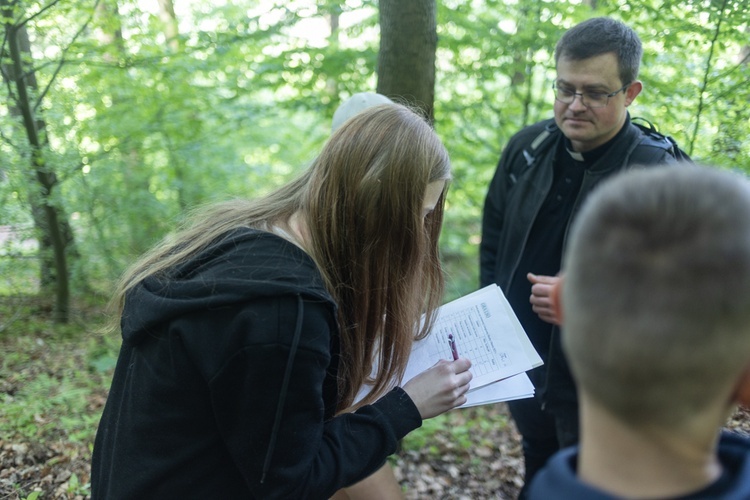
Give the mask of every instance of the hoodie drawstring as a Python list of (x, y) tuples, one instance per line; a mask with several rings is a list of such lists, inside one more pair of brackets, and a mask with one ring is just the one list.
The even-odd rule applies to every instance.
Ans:
[(298, 301), (298, 312), (294, 335), (289, 354), (276, 411), (267, 451), (263, 467), (260, 483), (263, 484), (271, 461), (280, 425), (289, 384), (290, 382), (292, 369), (298, 346), (301, 335), (303, 312), (303, 302), (302, 298), (298, 293), (297, 297)]

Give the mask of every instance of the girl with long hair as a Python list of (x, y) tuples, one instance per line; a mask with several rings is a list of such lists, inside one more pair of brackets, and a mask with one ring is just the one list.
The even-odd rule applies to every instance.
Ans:
[[(402, 377), (413, 341), (428, 334), (444, 288), (437, 246), (450, 167), (444, 146), (423, 118), (400, 104), (386, 104), (363, 111), (334, 133), (312, 164), (300, 177), (259, 200), (225, 202), (198, 211), (183, 228), (145, 255), (125, 273), (114, 295), (123, 341), (109, 396), (97, 433), (92, 464), (92, 497), (97, 498), (201, 497), (230, 498), (324, 498), (378, 470), (406, 434), (428, 419), (464, 403), (470, 377), (468, 360), (442, 361), (400, 387), (392, 387)], [(355, 404), (355, 395), (366, 382), (373, 386), (369, 394)]]

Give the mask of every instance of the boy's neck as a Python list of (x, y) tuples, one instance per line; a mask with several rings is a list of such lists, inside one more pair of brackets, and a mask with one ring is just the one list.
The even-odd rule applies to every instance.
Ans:
[(577, 474), (582, 482), (614, 495), (630, 498), (660, 498), (680, 496), (699, 491), (717, 480), (722, 472), (716, 453), (718, 434), (716, 427), (710, 425), (695, 429), (672, 429), (640, 431), (624, 425), (608, 413), (593, 405), (583, 402), (581, 409), (581, 435)]

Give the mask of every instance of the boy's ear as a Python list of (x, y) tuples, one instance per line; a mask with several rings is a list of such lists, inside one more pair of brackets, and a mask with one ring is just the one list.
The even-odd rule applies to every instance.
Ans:
[(563, 277), (564, 276), (560, 275), (558, 280), (553, 284), (550, 290), (550, 297), (551, 305), (554, 310), (559, 325), (563, 325), (563, 319), (561, 303), (561, 297), (562, 289)]
[(748, 408), (750, 408), (750, 365), (748, 365), (743, 372), (740, 378), (737, 382), (734, 394), (734, 401), (741, 406)]

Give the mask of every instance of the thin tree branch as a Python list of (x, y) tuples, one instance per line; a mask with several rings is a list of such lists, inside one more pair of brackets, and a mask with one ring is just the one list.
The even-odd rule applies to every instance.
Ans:
[(721, 32), (721, 27), (724, 17), (724, 13), (728, 0), (724, 0), (718, 12), (718, 19), (713, 37), (710, 43), (710, 49), (706, 60), (706, 64), (703, 78), (703, 82), (700, 88), (698, 106), (693, 134), (689, 146), (689, 154), (692, 155), (697, 138), (702, 114), (705, 102), (704, 95), (709, 85), (710, 78), (709, 78), (714, 50)]
[(66, 61), (65, 55), (73, 45), (78, 37), (83, 33), (93, 19), (95, 10), (101, 0), (95, 0), (92, 10), (92, 13), (86, 21), (75, 34), (68, 45), (63, 50), (57, 67), (53, 73), (44, 89), (38, 97), (32, 109), (36, 112), (41, 103), (51, 87)]
[(57, 4), (63, 0), (55, 0), (49, 4), (45, 6), (37, 12), (23, 20), (18, 22), (16, 25), (19, 28), (25, 25), (45, 12), (53, 7)]
[(0, 139), (5, 143), (15, 150), (18, 150), (18, 147), (12, 142), (10, 138), (5, 135), (1, 130), (0, 132)]
[[(10, 31), (10, 27), (13, 23), (5, 22), (5, 29), (3, 37), (2, 45), (0, 45), (0, 60), (6, 56), (6, 45), (9, 41), (8, 38)], [(7, 0), (0, 0), (0, 13), (4, 16), (10, 16), (12, 12), (15, 2), (10, 2)]]
[[(0, 50), (0, 73), (7, 87), (8, 99), (17, 106), (18, 102), (17, 96), (14, 94), (13, 89), (11, 75), (9, 72), (9, 65), (3, 64), (1, 62), (4, 57), (6, 57), (6, 44), (10, 44), (10, 39), (11, 33), (14, 29), (12, 23), (6, 21), (5, 26), (2, 47)], [(13, 5), (6, 0), (0, 0), (0, 13), (10, 16)]]
[(747, 87), (747, 81), (742, 80), (728, 88), (722, 92), (718, 94), (713, 95), (713, 99), (709, 100), (709, 104), (713, 104), (720, 101), (724, 100), (728, 96), (734, 94), (737, 89), (741, 88), (746, 89)]
[(718, 75), (712, 79), (712, 83), (716, 81), (720, 81), (728, 76), (750, 61), (750, 50), (736, 65), (724, 72)]

